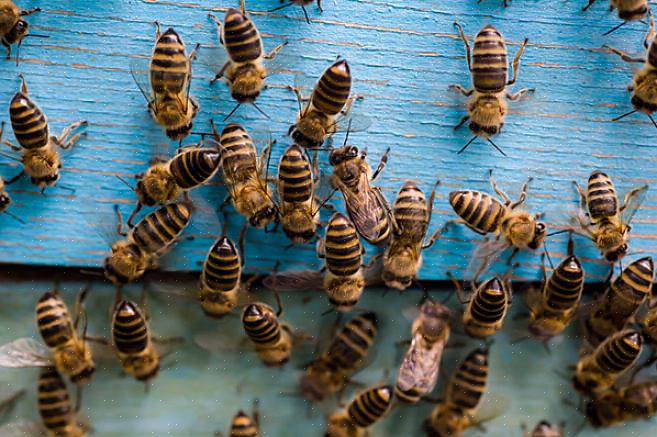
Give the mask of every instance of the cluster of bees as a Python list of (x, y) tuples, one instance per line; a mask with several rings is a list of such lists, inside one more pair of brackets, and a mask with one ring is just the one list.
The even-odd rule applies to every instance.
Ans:
[[(628, 192), (621, 203), (609, 175), (594, 170), (585, 189), (576, 184), (582, 208), (569, 227), (550, 233), (540, 215), (524, 210), (529, 180), (515, 202), (498, 187), (490, 171), (490, 182), (495, 195), (468, 189), (451, 192), (448, 200), (457, 217), (428, 236), (437, 182), (428, 198), (414, 182), (404, 182), (391, 207), (379, 188), (373, 185), (388, 161), (388, 149), (373, 170), (364, 151), (347, 142), (353, 124), (359, 124), (351, 106), (360, 97), (352, 93), (352, 78), (348, 62), (339, 58), (323, 72), (307, 100), (298, 88), (290, 87), (298, 96), (299, 114), (288, 133), (293, 141), (280, 158), (274, 191), (268, 175), (271, 142), (258, 151), (246, 127), (228, 122), (220, 131), (213, 122), (198, 144), (182, 146), (201, 107), (190, 94), (191, 73), (198, 46), (188, 54), (180, 36), (171, 28), (162, 33), (156, 22), (156, 41), (147, 69), (133, 65), (132, 72), (154, 119), (180, 147), (173, 157), (159, 159), (135, 179), (136, 206), (125, 223), (117, 206), (119, 240), (113, 243), (104, 264), (104, 276), (117, 286), (110, 341), (87, 336), (83, 290), (71, 313), (57, 291), (45, 293), (36, 304), (36, 320), (43, 342), (22, 338), (0, 347), (0, 362), (7, 367), (43, 367), (37, 390), (42, 424), (22, 424), (23, 434), (43, 428), (51, 436), (84, 436), (89, 429), (77, 419), (78, 407), (71, 402), (64, 377), (80, 388), (92, 379), (96, 369), (90, 341), (113, 347), (125, 373), (148, 384), (159, 372), (161, 353), (150, 330), (144, 294), (139, 304), (122, 298), (122, 286), (141, 279), (181, 239), (197, 208), (190, 192), (221, 173), (228, 193), (223, 209), (229, 204), (246, 220), (236, 244), (224, 231), (208, 251), (195, 293), (204, 313), (218, 319), (239, 308), (244, 331), (264, 365), (279, 367), (288, 362), (299, 334), (283, 321), (279, 291), (323, 288), (333, 309), (340, 314), (354, 310), (366, 286), (380, 284), (402, 291), (417, 283), (423, 250), (433, 245), (447, 227), (460, 223), (486, 237), (473, 256), (473, 274), (467, 288), (452, 276), (463, 314), (458, 320), (466, 334), (487, 344), (468, 353), (452, 376), (438, 404), (422, 426), (428, 436), (457, 436), (486, 420), (476, 415), (487, 388), (490, 341), (502, 327), (512, 301), (511, 272), (479, 281), (504, 250), (511, 249), (511, 259), (519, 250), (544, 250), (547, 236), (570, 231), (569, 255), (548, 273), (543, 262), (543, 285), (524, 290), (529, 311), (528, 336), (544, 343), (561, 334), (576, 317), (583, 321), (587, 340), (571, 377), (574, 387), (585, 399), (581, 411), (593, 427), (609, 426), (652, 416), (657, 412), (657, 381), (633, 382), (637, 372), (657, 361), (657, 300), (650, 298), (655, 266), (649, 256), (630, 263), (614, 279), (613, 268), (627, 253), (632, 219), (649, 188), (644, 185)], [(394, 385), (378, 385), (359, 392), (348, 405), (328, 416), (326, 437), (360, 437), (398, 404), (414, 404), (429, 397), (437, 384), (441, 361), (455, 317), (445, 304), (434, 301), (426, 290)], [(466, 49), (473, 90), (455, 84), (449, 88), (471, 98), (459, 127), (467, 123), (474, 136), (458, 153), (462, 152), (479, 136), (504, 153), (490, 138), (501, 132), (509, 100), (517, 100), (533, 89), (507, 92), (517, 79), (526, 39), (512, 61), (513, 75), (509, 81), (506, 45), (500, 33), (488, 24), (475, 36), (473, 52), (461, 26), (455, 23)], [(42, 191), (58, 182), (62, 162), (58, 151), (72, 148), (84, 135), (85, 120), (73, 123), (58, 136), (50, 136), (46, 116), (30, 97), (25, 80), (10, 103), (9, 116), (18, 147), (6, 141), (24, 170), (1, 186), (0, 206), (6, 213), (11, 200), (3, 188), (26, 174)], [(341, 393), (364, 362), (377, 337), (378, 316), (372, 312), (360, 312), (337, 329), (328, 348), (306, 366), (298, 388), (308, 401), (320, 402)], [(213, 16), (228, 59), (213, 81), (225, 80), (236, 103), (255, 105), (268, 77), (266, 60), (275, 58), (286, 42), (265, 53), (260, 34), (241, 2), (241, 9), (228, 9), (223, 21)], [(295, 246), (317, 241), (317, 254), (326, 261), (321, 271), (277, 271), (263, 281), (276, 294), (278, 309), (256, 300), (250, 292), (254, 279), (242, 280), (246, 227), (263, 228), (276, 223)], [(631, 86), (634, 109), (651, 117), (657, 106), (657, 49), (652, 16), (644, 44), (648, 52), (646, 60), (632, 58), (617, 49), (608, 49), (630, 62), (645, 62)], [(581, 304), (585, 272), (573, 249), (572, 232), (589, 238), (612, 267), (607, 289), (589, 305)], [(30, 34), (24, 17), (39, 9), (22, 11), (9, 0), (0, 0), (0, 34), (7, 49)], [(646, 0), (611, 1), (623, 23), (644, 18), (649, 13)], [(230, 436), (259, 436), (258, 414), (238, 413), (232, 424)], [(337, 191), (342, 195), (347, 214), (334, 212), (320, 237), (320, 212)], [(327, 150), (331, 171), (327, 194), (320, 197), (319, 154)], [(542, 421), (526, 436), (563, 436), (563, 426)], [(331, 137), (342, 128), (347, 132), (343, 145), (334, 148)], [(366, 265), (363, 241), (380, 249)], [(649, 360), (639, 364), (640, 351), (647, 346), (654, 352)], [(157, 208), (134, 223), (143, 206)], [(304, 9), (310, 0), (284, 2), (281, 7), (298, 4)]]

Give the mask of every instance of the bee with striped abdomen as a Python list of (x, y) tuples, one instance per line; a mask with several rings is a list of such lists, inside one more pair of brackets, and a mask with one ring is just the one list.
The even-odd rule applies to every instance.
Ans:
[(410, 287), (422, 265), (422, 251), (432, 246), (435, 240), (439, 237), (441, 229), (437, 230), (427, 242), (424, 241), (431, 219), (434, 197), (439, 181), (435, 184), (428, 201), (426, 200), (423, 191), (414, 183), (409, 181), (402, 186), (393, 205), (393, 217), (395, 226), (390, 244), (386, 249), (383, 256), (383, 268), (382, 277), (388, 287), (400, 290), (404, 290)]
[(463, 314), (463, 323), (465, 331), (469, 336), (479, 339), (485, 339), (493, 335), (501, 329), (512, 300), (509, 279), (500, 280), (497, 276), (484, 281), (477, 286), (474, 279), (471, 284), (472, 295), (468, 298), (461, 284), (449, 271), (448, 275), (454, 284), (459, 302), (467, 305)]
[[(19, 147), (7, 141), (3, 141), (12, 151), (21, 153), (21, 158), (15, 159), (23, 164), (23, 171), (5, 183), (11, 184), (26, 174), (34, 185), (38, 186), (43, 192), (48, 187), (52, 186), (59, 180), (62, 164), (59, 149), (66, 151), (72, 148), (85, 132), (77, 133), (71, 136), (72, 132), (83, 126), (87, 125), (87, 121), (79, 121), (72, 124), (63, 130), (59, 136), (51, 136), (46, 116), (29, 96), (24, 76), (20, 75), (22, 83), (20, 89), (11, 100), (9, 110), (12, 127)], [(0, 139), (4, 128), (4, 123), (0, 131)]]
[(160, 357), (154, 346), (147, 318), (137, 304), (131, 301), (123, 300), (116, 305), (112, 319), (112, 332), (113, 342), (124, 372), (138, 380), (146, 383), (158, 374), (160, 367)]
[(288, 133), (293, 139), (296, 144), (306, 148), (321, 148), (326, 140), (338, 131), (338, 122), (347, 127), (347, 116), (350, 120), (354, 117), (349, 115), (353, 101), (359, 97), (350, 95), (352, 80), (350, 69), (346, 60), (338, 59), (324, 72), (316, 84), (309, 101), (302, 109), (303, 96), (299, 87), (290, 87), (296, 94), (299, 105), (299, 114), (295, 123), (290, 128)]
[[(650, 11), (648, 4), (648, 0), (609, 0), (610, 5), (609, 10), (612, 11), (617, 8), (619, 18), (624, 21), (603, 34), (603, 36), (608, 35), (621, 27), (631, 21), (635, 21), (642, 20)], [(588, 10), (597, 0), (588, 0), (587, 5), (582, 8), (582, 12)]]
[(282, 307), (277, 295), (278, 310), (276, 312), (269, 306), (263, 303), (257, 302), (249, 305), (244, 308), (242, 315), (242, 322), (244, 330), (248, 338), (254, 343), (257, 354), (263, 363), (267, 366), (274, 366), (279, 367), (285, 364), (289, 359), (292, 351), (293, 341), (293, 334), (289, 326), (280, 322), (279, 318), (282, 314)]
[(317, 168), (313, 176), (313, 169), (306, 153), (298, 144), (293, 144), (286, 149), (281, 158), (278, 169), (278, 178), (277, 187), (280, 200), (279, 215), (285, 235), (295, 244), (306, 244), (315, 237), (320, 220), (319, 207), (315, 194)]
[(320, 12), (324, 12), (321, 5), (321, 0), (280, 0), (281, 5), (275, 8), (267, 11), (270, 12), (274, 12), (292, 5), (299, 5), (303, 12), (307, 23), (310, 24), (310, 21), (306, 7), (307, 6), (313, 3), (317, 3), (317, 6)]
[(447, 436), (458, 437), (477, 422), (475, 416), (481, 400), (486, 390), (489, 370), (487, 349), (476, 349), (468, 355), (452, 377), (447, 386), (446, 393), (442, 402), (438, 404), (424, 424), (424, 430), (429, 437), (443, 437)]
[(596, 395), (610, 388), (622, 374), (635, 364), (641, 352), (643, 340), (640, 333), (632, 330), (623, 330), (608, 337), (591, 352), (584, 355), (579, 361), (576, 366), (573, 382), (575, 389), (586, 395)]
[(613, 280), (603, 295), (597, 300), (585, 321), (587, 339), (592, 345), (596, 345), (612, 334), (623, 329), (635, 314), (639, 308), (650, 296), (654, 274), (654, 265), (651, 257), (644, 257), (628, 265), (615, 280)]
[(86, 436), (88, 431), (84, 425), (78, 422), (76, 415), (78, 411), (73, 405), (69, 397), (69, 394), (65, 383), (58, 371), (53, 367), (46, 367), (41, 370), (38, 381), (38, 385), (37, 400), (39, 412), (47, 435), (54, 437), (82, 437)]
[(491, 25), (487, 25), (479, 31), (474, 40), (474, 49), (471, 57), (470, 46), (462, 28), (459, 23), (454, 22), (465, 45), (466, 51), (466, 58), (472, 78), (473, 89), (467, 90), (459, 85), (450, 85), (448, 90), (458, 92), (465, 96), (472, 96), (467, 105), (468, 114), (463, 117), (455, 129), (460, 128), (470, 119), (469, 128), (474, 135), (470, 141), (457, 152), (462, 153), (479, 136), (484, 138), (501, 154), (506, 155), (496, 144), (492, 142), (491, 137), (500, 133), (507, 111), (507, 99), (513, 101), (520, 99), (523, 95), (534, 90), (529, 88), (522, 89), (513, 94), (507, 92), (507, 87), (515, 83), (518, 75), (520, 58), (528, 41), (526, 37), (512, 61), (513, 75), (511, 80), (508, 79), (508, 72), (507, 49), (502, 35)]
[(216, 149), (204, 148), (199, 145), (183, 147), (171, 160), (156, 158), (151, 166), (145, 173), (137, 175), (137, 183), (134, 190), (138, 198), (138, 202), (127, 222), (130, 227), (136, 215), (143, 205), (149, 206), (162, 205), (174, 200), (183, 192), (187, 199), (188, 191), (204, 184), (212, 178), (219, 167), (221, 159), (220, 155)]
[(595, 428), (619, 425), (628, 421), (637, 420), (648, 420), (657, 414), (657, 382), (653, 380), (627, 386), (620, 388), (613, 388), (604, 392), (586, 403), (585, 410), (587, 421)]
[(226, 12), (223, 23), (211, 13), (209, 15), (219, 28), (219, 38), (229, 58), (212, 80), (211, 84), (220, 79), (225, 78), (232, 96), (239, 103), (227, 118), (234, 113), (241, 104), (246, 103), (254, 105), (258, 111), (263, 112), (254, 104), (257, 98), (266, 86), (265, 81), (268, 75), (268, 71), (265, 65), (265, 60), (273, 60), (281, 49), (288, 43), (286, 42), (281, 43), (268, 53), (265, 53), (261, 37), (254, 23), (247, 14), (245, 9), (244, 0), (240, 0), (240, 10), (229, 8)]
[(28, 34), (29, 25), (27, 21), (21, 18), (43, 10), (40, 8), (34, 8), (25, 10), (21, 10), (12, 0), (0, 0), (0, 41), (7, 51), (7, 59), (11, 58), (11, 45), (17, 43), (18, 45), (16, 58), (18, 63), (20, 55), (20, 47), (24, 38), (28, 36), (38, 36), (45, 37), (45, 35)]
[(362, 437), (368, 435), (368, 429), (383, 417), (389, 410), (392, 402), (393, 390), (390, 386), (384, 385), (368, 389), (356, 395), (346, 408), (331, 415), (328, 420), (327, 430), (324, 435), (326, 437)]
[[(25, 222), (19, 217), (7, 210), (12, 202), (12, 200), (9, 194), (6, 190), (6, 184), (3, 178), (0, 176), (0, 214), (4, 213), (11, 217), (17, 221), (24, 224)], [(2, 137), (1, 128), (0, 129), (0, 141)]]
[(367, 153), (364, 149), (361, 153), (356, 146), (346, 145), (347, 137), (344, 146), (331, 151), (329, 161), (333, 169), (331, 177), (331, 185), (342, 193), (347, 211), (359, 234), (368, 242), (374, 245), (383, 246), (387, 244), (391, 236), (393, 221), (388, 203), (378, 187), (373, 187), (369, 184), (375, 180), (386, 165), (390, 148), (382, 156), (374, 174), (366, 160)]
[(523, 423), (523, 437), (565, 437), (564, 424), (554, 424), (549, 422), (545, 420), (542, 420), (536, 425), (532, 431), (528, 431)]
[[(232, 420), (229, 435), (228, 437), (260, 437), (259, 410), (259, 402), (256, 398), (253, 403), (253, 410), (250, 418), (243, 410), (239, 410)], [(224, 437), (223, 433), (218, 431), (214, 433), (216, 437)]]
[(330, 219), (326, 229), (325, 239), (319, 241), (318, 248), (318, 257), (325, 258), (326, 270), (322, 285), (328, 296), (329, 302), (337, 311), (344, 312), (352, 310), (357, 304), (363, 292), (365, 285), (365, 278), (363, 274), (363, 257), (364, 249), (358, 237), (356, 229), (350, 220), (340, 213), (335, 213)]
[(422, 397), (431, 393), (435, 387), (439, 373), (443, 351), (448, 341), (450, 333), (449, 321), (450, 312), (448, 308), (438, 303), (427, 300), (421, 305), (419, 315), (413, 323), (412, 328), (412, 338), (410, 346), (404, 357), (396, 380), (395, 395), (402, 403), (416, 404)]
[(229, 192), (226, 202), (231, 199), (236, 211), (245, 217), (251, 225), (257, 228), (264, 228), (277, 217), (277, 208), (273, 201), (267, 179), (267, 173), (271, 143), (264, 147), (259, 158), (256, 155), (256, 149), (253, 141), (244, 127), (236, 123), (230, 123), (223, 128), (221, 135), (217, 131), (213, 122), (212, 131), (220, 149), (224, 182)]
[(586, 192), (574, 180), (573, 182), (580, 196), (581, 202), (581, 209), (577, 219), (579, 227), (579, 232), (588, 237), (594, 242), (606, 260), (612, 264), (618, 261), (628, 252), (629, 235), (631, 228), (630, 223), (645, 197), (648, 185), (633, 189), (626, 194), (621, 206), (614, 185), (610, 177), (602, 171), (595, 170), (590, 175)]
[[(193, 121), (199, 110), (199, 104), (188, 94), (192, 76), (192, 63), (199, 45), (187, 56), (183, 41), (172, 27), (161, 33), (159, 23), (155, 22), (156, 30), (156, 43), (147, 69), (139, 65), (139, 60), (131, 65), (131, 72), (135, 81), (147, 101), (149, 110), (155, 121), (165, 129), (166, 134), (170, 139), (178, 141), (188, 136), (192, 129)], [(148, 71), (148, 76), (143, 74), (144, 70)]]
[(451, 192), (449, 198), (451, 206), (469, 228), (482, 235), (491, 234), (495, 236), (494, 240), (485, 242), (479, 247), (477, 255), (484, 260), (482, 266), (486, 266), (499, 252), (510, 246), (513, 250), (513, 254), (522, 249), (536, 250), (542, 245), (547, 233), (545, 223), (538, 220), (540, 214), (534, 215), (524, 210), (516, 209), (525, 203), (529, 183), (532, 179), (531, 177), (523, 186), (517, 202), (512, 202), (505, 192), (498, 188), (490, 169), (489, 178), (493, 190), (503, 199), (504, 203), (486, 193), (474, 190), (462, 190)]
[(164, 206), (142, 218), (133, 228), (126, 232), (120, 211), (116, 205), (115, 210), (118, 220), (117, 233), (125, 238), (112, 245), (110, 255), (104, 260), (104, 273), (107, 279), (119, 286), (138, 279), (144, 274), (146, 270), (155, 268), (157, 259), (164, 254), (176, 243), (181, 240), (180, 236), (191, 220), (193, 209), (190, 202), (176, 202)]
[(350, 377), (362, 366), (375, 339), (378, 329), (378, 323), (376, 314), (372, 312), (365, 312), (348, 321), (336, 334), (329, 346), (328, 350), (305, 366), (305, 371), (299, 383), (303, 397), (314, 402), (319, 402), (342, 389)]

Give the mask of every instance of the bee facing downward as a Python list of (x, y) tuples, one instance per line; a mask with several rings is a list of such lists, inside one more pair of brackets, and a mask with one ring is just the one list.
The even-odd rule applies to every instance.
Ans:
[[(649, 12), (648, 0), (609, 0), (610, 5), (609, 10), (612, 11), (617, 8), (618, 12), (618, 18), (625, 20), (602, 35), (605, 36), (610, 34), (631, 21), (635, 21), (642, 20)], [(596, 0), (588, 0), (588, 4), (582, 8), (582, 11), (586, 11), (594, 4)]]
[(467, 104), (468, 114), (463, 117), (455, 129), (459, 128), (470, 119), (469, 128), (474, 134), (473, 138), (456, 153), (461, 153), (479, 136), (484, 138), (501, 154), (506, 155), (490, 138), (501, 131), (507, 111), (507, 99), (514, 101), (520, 99), (524, 94), (535, 91), (528, 88), (522, 89), (512, 95), (506, 91), (507, 87), (515, 83), (518, 75), (520, 58), (528, 41), (526, 38), (512, 61), (513, 73), (512, 79), (508, 81), (508, 71), (507, 50), (501, 34), (493, 26), (488, 25), (481, 29), (474, 39), (474, 50), (471, 57), (470, 46), (462, 28), (459, 23), (454, 22), (466, 47), (466, 58), (472, 77), (473, 89), (467, 90), (459, 85), (450, 85), (449, 90), (458, 92), (465, 96), (473, 96)]
[(18, 52), (16, 57), (17, 63), (20, 56), (20, 46), (24, 38), (28, 36), (36, 36), (45, 37), (45, 35), (28, 34), (29, 25), (27, 21), (21, 17), (27, 16), (42, 10), (41, 8), (34, 8), (26, 10), (22, 10), (16, 6), (12, 0), (0, 0), (0, 41), (7, 50), (7, 60), (11, 55), (11, 45), (17, 43), (18, 45)]
[(383, 417), (387, 413), (391, 406), (393, 395), (393, 389), (389, 386), (385, 385), (371, 388), (359, 393), (355, 397), (346, 408), (331, 415), (328, 420), (327, 430), (324, 435), (326, 437), (363, 437), (368, 435), (368, 429)]

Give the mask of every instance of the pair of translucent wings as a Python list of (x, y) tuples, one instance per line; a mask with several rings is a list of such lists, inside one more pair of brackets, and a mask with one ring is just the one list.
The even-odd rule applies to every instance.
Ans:
[[(155, 97), (150, 80), (150, 66), (151, 58), (138, 57), (140, 58), (133, 58), (130, 62), (130, 71), (133, 78), (139, 89), (149, 105), (155, 102)], [(190, 61), (190, 69), (186, 79), (184, 88), (183, 89), (183, 96), (173, 90), (172, 94), (179, 98), (186, 108), (189, 103), (189, 88), (192, 78), (192, 73), (194, 61)], [(168, 92), (165, 88), (164, 93)]]
[(397, 386), (404, 391), (413, 389), (422, 395), (426, 395), (432, 392), (436, 385), (439, 373), (443, 350), (445, 346), (444, 342), (438, 342), (429, 347), (425, 346), (420, 332), (416, 332), (406, 353), (402, 361), (397, 379)]
[(40, 342), (28, 337), (24, 337), (15, 340), (0, 347), (0, 367), (13, 368), (21, 368), (44, 367), (49, 366), (53, 364), (52, 355), (46, 346)]

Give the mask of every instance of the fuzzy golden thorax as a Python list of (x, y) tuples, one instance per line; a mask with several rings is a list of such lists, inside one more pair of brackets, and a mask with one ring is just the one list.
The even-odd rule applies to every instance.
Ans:
[(277, 209), (272, 200), (269, 192), (269, 188), (265, 186), (263, 182), (259, 180), (250, 180), (234, 189), (233, 199), (236, 210), (245, 217), (253, 227), (259, 228), (263, 228), (273, 221), (277, 216)]
[(354, 308), (358, 302), (363, 292), (366, 282), (361, 270), (352, 275), (345, 277), (341, 276), (337, 276), (327, 270), (324, 278), (323, 285), (331, 303), (337, 311), (346, 312)]
[(116, 285), (128, 283), (141, 277), (149, 266), (149, 257), (139, 246), (127, 240), (121, 240), (113, 245), (111, 249), (111, 254), (105, 259), (104, 268), (105, 277)]
[(152, 345), (150, 345), (145, 350), (137, 354), (119, 354), (122, 364), (122, 368), (125, 373), (134, 377), (136, 380), (146, 382), (158, 375), (160, 367), (160, 362), (158, 354)]
[(383, 262), (383, 270), (382, 277), (388, 287), (400, 290), (404, 290), (411, 286), (412, 282), (420, 268), (422, 264), (422, 258), (420, 248), (411, 246), (397, 240), (393, 240), (384, 253)]
[(541, 246), (546, 237), (547, 233), (545, 224), (536, 220), (535, 216), (526, 211), (517, 210), (510, 213), (504, 220), (501, 227), (503, 238), (511, 245), (516, 248), (523, 249), (536, 249)]
[(168, 137), (172, 140), (177, 141), (184, 139), (190, 133), (193, 126), (193, 120), (198, 113), (199, 107), (197, 103), (192, 97), (188, 97), (182, 94), (177, 97), (172, 97), (168, 96), (160, 100), (156, 100), (151, 106), (151, 113), (156, 122), (164, 128)]
[(312, 240), (316, 233), (317, 227), (319, 220), (319, 213), (313, 216), (313, 212), (307, 205), (294, 205), (288, 208), (283, 207), (280, 220), (284, 231), (288, 238), (295, 244), (305, 244)]
[(470, 120), (469, 128), (474, 134), (485, 138), (489, 138), (497, 134), (501, 131), (507, 110), (507, 104), (502, 93), (498, 94), (483, 94), (476, 91), (468, 103), (467, 107)]
[(345, 411), (338, 411), (329, 417), (326, 431), (324, 435), (326, 437), (361, 437), (366, 435), (366, 429), (360, 428), (354, 424)]
[(138, 180), (135, 191), (140, 203), (148, 206), (152, 206), (158, 204), (163, 204), (173, 200), (178, 197), (180, 193), (180, 189), (169, 169), (168, 163), (159, 163), (150, 167), (144, 175)]
[(250, 62), (248, 63), (238, 64), (232, 63), (226, 72), (225, 76), (227, 80), (232, 96), (238, 103), (251, 103), (255, 101), (264, 87), (267, 71), (261, 62)]
[(333, 117), (315, 110), (309, 110), (303, 115), (299, 117), (295, 125), (291, 126), (289, 132), (295, 143), (305, 148), (318, 148), (323, 146), (324, 142), (328, 136), (334, 133), (335, 129)]
[(530, 320), (528, 329), (531, 336), (538, 341), (546, 342), (555, 336), (560, 334), (565, 328), (570, 320), (570, 317), (548, 317), (550, 318), (542, 317)]
[(430, 437), (442, 437), (446, 436), (453, 437), (457, 437), (464, 433), (471, 424), (470, 417), (461, 409), (455, 406), (451, 406), (447, 403), (441, 403), (434, 411), (425, 425), (425, 430)]
[(328, 362), (326, 358), (322, 357), (313, 361), (307, 366), (306, 370), (301, 377), (299, 383), (300, 390), (304, 398), (312, 402), (320, 402), (329, 396), (337, 392), (344, 384), (346, 380), (346, 375), (341, 371), (335, 368)]
[(232, 290), (224, 292), (215, 291), (201, 285), (201, 289), (198, 296), (202, 309), (207, 316), (217, 318), (223, 317), (234, 309), (237, 304), (238, 300), (239, 282), (238, 286)]
[(22, 162), (24, 166), (25, 173), (30, 177), (32, 183), (42, 189), (48, 187), (53, 186), (58, 180), (60, 176), (59, 171), (62, 165), (58, 150), (51, 139), (48, 144), (44, 147), (32, 149), (22, 149)]
[(628, 248), (629, 235), (625, 226), (621, 224), (616, 224), (610, 221), (607, 221), (600, 224), (596, 230), (594, 230), (592, 237), (601, 253), (608, 262), (612, 263), (616, 262), (626, 255)]
[(636, 73), (633, 83), (633, 92), (631, 102), (635, 109), (639, 112), (649, 115), (657, 111), (657, 70), (654, 66), (653, 67), (645, 68)]
[(93, 360), (91, 350), (88, 344), (76, 338), (53, 351), (53, 358), (55, 366), (59, 372), (71, 378), (71, 381), (77, 384), (85, 384), (91, 380), (95, 372), (95, 364)]

